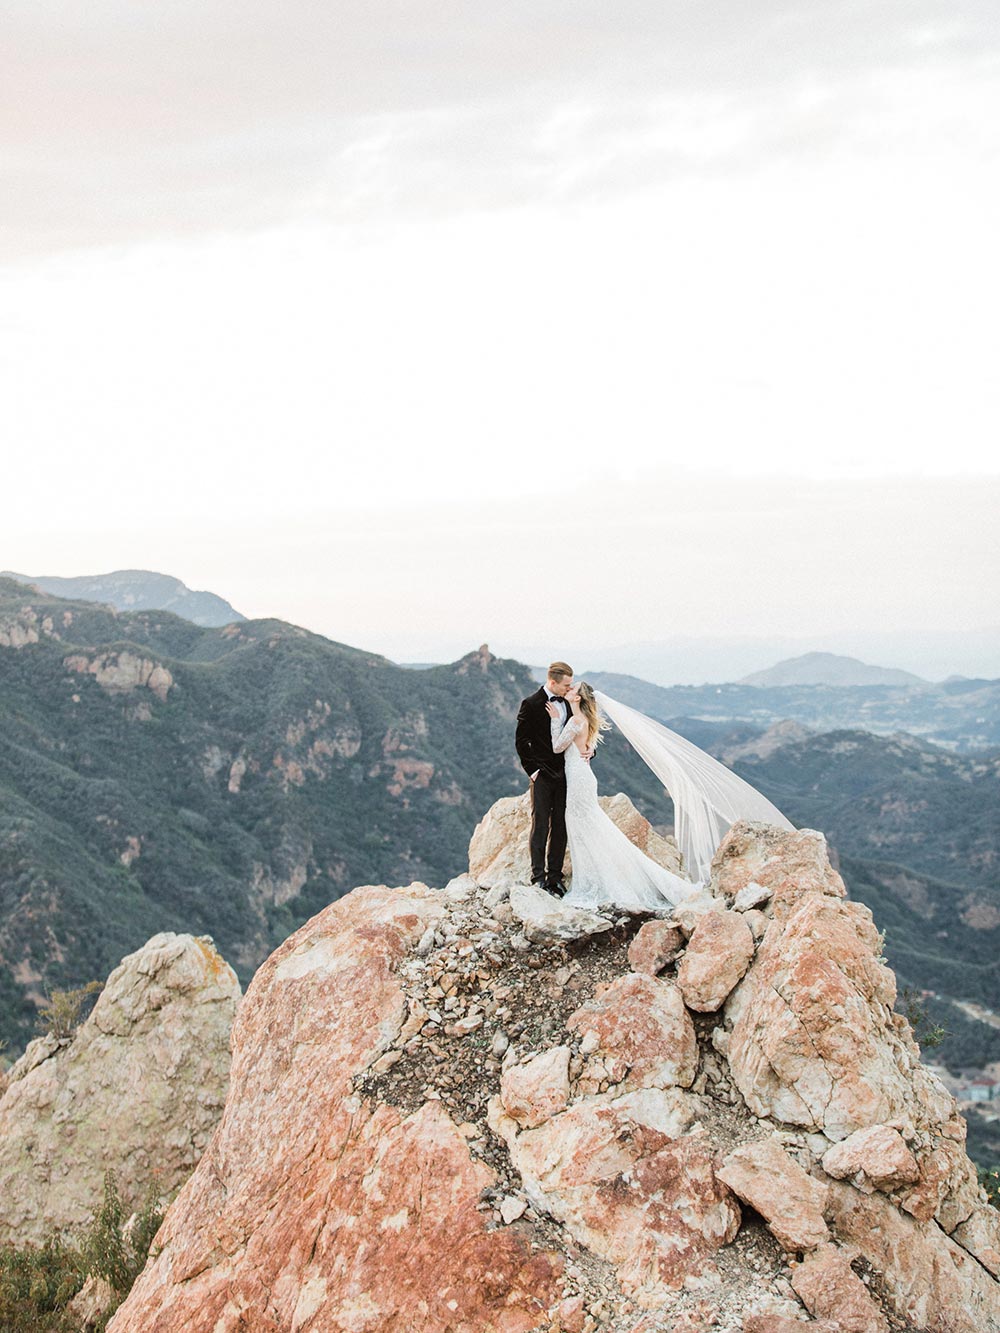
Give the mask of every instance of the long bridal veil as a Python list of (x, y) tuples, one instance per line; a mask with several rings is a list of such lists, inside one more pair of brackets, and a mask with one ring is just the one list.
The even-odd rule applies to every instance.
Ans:
[(751, 785), (688, 740), (645, 715), (597, 690), (594, 694), (602, 711), (617, 727), (664, 786), (674, 802), (675, 834), (689, 877), (696, 882), (708, 882), (711, 860), (717, 847), (732, 824), (741, 819), (766, 822), (787, 830), (795, 828), (779, 810)]

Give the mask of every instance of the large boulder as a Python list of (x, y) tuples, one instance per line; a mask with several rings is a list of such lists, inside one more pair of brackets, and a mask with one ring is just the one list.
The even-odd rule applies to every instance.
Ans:
[[(470, 843), (469, 856), (469, 872), (483, 888), (497, 888), (529, 883), (531, 878), (529, 843), (531, 817), (530, 792), (517, 797), (502, 798), (495, 803), (476, 827)], [(677, 875), (683, 874), (681, 855), (675, 841), (658, 833), (622, 792), (612, 796), (599, 798), (602, 808), (629, 839), (655, 861)], [(573, 873), (568, 852), (563, 870), (567, 878)]]
[[(109, 1333), (232, 1333), (283, 1327), (298, 1333), (703, 1333), (710, 1329), (779, 1333), (812, 1314), (824, 1330), (925, 1328), (945, 1333), (1000, 1333), (996, 1217), (970, 1175), (955, 1104), (922, 1065), (905, 1023), (891, 1015), (892, 981), (867, 914), (842, 898), (818, 836), (742, 825), (716, 871), (729, 890), (677, 915), (676, 931), (651, 932), (629, 958), (638, 923), (620, 920), (599, 933), (530, 939), (500, 889), (463, 876), (445, 889), (366, 887), (326, 909), (277, 950), (254, 979), (234, 1030), (232, 1082), (225, 1112), (200, 1164), (168, 1213), (147, 1268), (112, 1323)], [(737, 895), (763, 878), (771, 894), (749, 893), (764, 930), (733, 929), (748, 968), (721, 1010), (689, 1010), (677, 978), (685, 957), (710, 912), (728, 924)]]
[(163, 933), (129, 956), (112, 972), (91, 1014), (70, 1038), (41, 1037), (32, 1043), (10, 1072), (7, 1089), (0, 1101), (0, 1241), (39, 1242), (48, 1232), (71, 1232), (88, 1223), (102, 1201), (105, 1171), (114, 1170), (125, 1205), (136, 1205), (151, 1189), (161, 1198), (170, 1198), (193, 1171), (221, 1115), (229, 1077), (229, 1036), (240, 995), (238, 979), (207, 938)]
[(708, 911), (698, 919), (677, 972), (677, 984), (689, 1008), (699, 1012), (714, 1012), (720, 1008), (744, 974), (754, 954), (754, 936), (743, 915), (732, 911)]
[(772, 919), (752, 965), (726, 1008), (731, 1029), (727, 1051), (734, 1079), (753, 1112), (824, 1133), (835, 1142), (858, 1130), (903, 1116), (940, 1121), (951, 1115), (951, 1100), (940, 1082), (920, 1065), (919, 1052), (903, 1019), (894, 1012), (895, 978), (880, 956), (881, 941), (868, 907), (810, 889), (795, 903), (785, 896), (783, 917)]
[(494, 1109), (493, 1127), (506, 1140), (525, 1189), (535, 1207), (563, 1224), (575, 1239), (614, 1266), (622, 1289), (645, 1307), (659, 1305), (688, 1280), (715, 1276), (714, 1253), (734, 1239), (742, 1217), (738, 1202), (715, 1173), (716, 1151), (707, 1134), (689, 1130), (692, 1116), (682, 1093), (674, 1089), (668, 1093), (649, 1090), (630, 1093), (607, 1102), (587, 1099), (536, 1128), (519, 1133)]
[[(167, 1215), (158, 1238), (159, 1258), (147, 1268), (111, 1324), (116, 1332), (167, 1333), (249, 1328), (388, 1330), (496, 1328), (497, 1333), (523, 1333), (558, 1297), (562, 1257), (549, 1250), (534, 1253), (527, 1236), (512, 1228), (490, 1228), (478, 1206), (481, 1192), (494, 1184), (495, 1174), (483, 1160), (472, 1157), (461, 1122), (411, 1069), (406, 1098), (366, 1095), (357, 1083), (384, 1055), (405, 1050), (404, 1028), (411, 1013), (401, 968), (427, 930), (445, 917), (448, 899), (420, 884), (405, 890), (364, 887), (326, 909), (285, 942), (259, 970), (245, 998), (234, 1032), (231, 1092), (222, 1121), (198, 1168)], [(382, 1062), (387, 1077), (404, 1062)], [(441, 1017), (426, 1022), (441, 1037)]]
[(732, 1189), (737, 1196), (763, 1216), (775, 1237), (787, 1251), (802, 1251), (813, 1249), (829, 1238), (829, 1232), (823, 1217), (823, 1207), (826, 1197), (826, 1187), (811, 1176), (772, 1138), (741, 1146), (728, 1155), (718, 1173), (720, 1179)]
[(622, 1091), (645, 1087), (691, 1086), (698, 1065), (698, 1045), (692, 1018), (686, 1010), (678, 988), (668, 980), (628, 972), (602, 988), (567, 1019), (567, 1028), (580, 1036), (580, 1054), (584, 1062), (579, 1073), (581, 1090), (600, 1090), (612, 1085)]
[(991, 1272), (934, 1221), (919, 1222), (879, 1192), (865, 1193), (844, 1182), (829, 1183), (827, 1215), (833, 1232), (850, 1252), (858, 1254), (879, 1277), (893, 1312), (916, 1328), (955, 1333), (995, 1333), (1000, 1327), (1000, 1286)]
[(779, 917), (806, 893), (815, 892), (842, 898), (847, 895), (843, 879), (830, 863), (824, 834), (810, 828), (788, 831), (757, 822), (739, 821), (729, 830), (713, 858), (711, 880), (712, 892), (729, 905), (741, 910), (763, 897), (770, 902)]

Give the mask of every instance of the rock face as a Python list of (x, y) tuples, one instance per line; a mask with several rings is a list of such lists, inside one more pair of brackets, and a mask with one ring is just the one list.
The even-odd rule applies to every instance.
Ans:
[[(470, 872), (484, 888), (509, 887), (516, 884), (528, 884), (532, 878), (528, 843), (530, 828), (530, 797), (527, 793), (521, 796), (498, 800), (475, 829), (470, 846)], [(657, 833), (622, 792), (613, 796), (599, 798), (601, 806), (627, 837), (656, 862), (677, 874), (683, 874), (681, 854), (674, 841)], [(565, 872), (568, 877), (571, 873), (571, 862), (567, 852)]]
[(156, 936), (112, 972), (91, 1014), (69, 1039), (42, 1037), (31, 1043), (10, 1072), (7, 1090), (0, 1101), (0, 1241), (38, 1242), (50, 1231), (74, 1230), (89, 1221), (102, 1200), (104, 1171), (114, 1169), (125, 1204), (137, 1204), (152, 1186), (162, 1199), (171, 1197), (194, 1169), (220, 1116), (228, 1084), (230, 1031), (240, 994), (237, 978), (208, 939), (167, 933)]
[(776, 1239), (788, 1251), (806, 1251), (814, 1249), (830, 1237), (823, 1215), (826, 1193), (825, 1186), (813, 1178), (772, 1138), (739, 1147), (726, 1158), (717, 1176), (743, 1200), (755, 1208), (765, 1219)]
[(888, 1191), (920, 1179), (920, 1172), (915, 1158), (898, 1131), (885, 1125), (876, 1125), (858, 1130), (826, 1152), (822, 1160), (823, 1170), (831, 1177), (841, 1179), (853, 1177), (856, 1184), (863, 1188), (866, 1181), (878, 1189)]
[(689, 1008), (701, 1012), (712, 1012), (719, 1009), (744, 974), (754, 954), (754, 939), (750, 928), (741, 914), (729, 911), (705, 912), (693, 930), (683, 959), (678, 969), (677, 983)]
[(727, 1048), (735, 1081), (753, 1112), (826, 1133), (835, 1142), (864, 1127), (888, 1122), (912, 1109), (920, 1120), (945, 1120), (951, 1103), (941, 1084), (924, 1071), (904, 1020), (893, 1012), (895, 978), (879, 957), (880, 940), (867, 907), (832, 896), (823, 888), (802, 894), (796, 902), (782, 898), (783, 917), (772, 920), (758, 950), (753, 969), (728, 1002), (727, 1015), (732, 1030)]
[[(224, 1115), (199, 1166), (170, 1209), (146, 1269), (110, 1326), (111, 1333), (220, 1333), (277, 1328), (303, 1333), (734, 1333), (781, 1333), (813, 1317), (825, 1332), (911, 1328), (946, 1333), (1000, 1333), (995, 1216), (971, 1178), (954, 1103), (923, 1066), (905, 1024), (891, 1016), (891, 980), (864, 912), (843, 900), (819, 836), (741, 824), (732, 831), (715, 860), (716, 897), (636, 947), (639, 919), (567, 941), (528, 941), (501, 887), (462, 877), (445, 889), (366, 887), (328, 907), (281, 946), (256, 975), (234, 1028), (232, 1081)], [(693, 946), (701, 984), (724, 994), (718, 1009), (690, 1010), (678, 977)], [(772, 891), (751, 896), (765, 924), (761, 940), (730, 926), (732, 900), (751, 882)], [(737, 979), (730, 957), (696, 947), (709, 913), (739, 941)], [(781, 1000), (765, 1017), (768, 989)]]

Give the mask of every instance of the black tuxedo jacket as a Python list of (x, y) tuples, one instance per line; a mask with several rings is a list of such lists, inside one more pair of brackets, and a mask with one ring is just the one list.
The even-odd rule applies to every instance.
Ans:
[(551, 720), (546, 710), (547, 697), (544, 687), (540, 687), (537, 692), (523, 700), (518, 711), (515, 741), (516, 750), (523, 768), (529, 776), (540, 770), (553, 777), (562, 776), (565, 766), (565, 753), (555, 753), (552, 747), (551, 732)]

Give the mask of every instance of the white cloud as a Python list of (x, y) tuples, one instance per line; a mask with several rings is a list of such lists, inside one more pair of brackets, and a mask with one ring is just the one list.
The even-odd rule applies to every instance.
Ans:
[(633, 0), (537, 4), (516, 0), (492, 7), (424, 0), (258, 3), (177, 4), (139, 10), (122, 0), (77, 10), (55, 0), (16, 0), (8, 9), (0, 76), (5, 101), (0, 156), (9, 258), (67, 246), (258, 227), (311, 216), (326, 220), (435, 215), (576, 196), (586, 199), (671, 182), (693, 171), (755, 167), (764, 161), (917, 145), (921, 151), (945, 137), (967, 159), (995, 154), (1000, 127), (996, 67), (1000, 29), (993, 0), (883, 0), (860, 8), (848, 0), (727, 6)]
[[(853, 498), (883, 505), (907, 476), (997, 475), (994, 311), (1000, 306), (1000, 186), (992, 169), (1000, 144), (999, 25), (992, 0), (714, 6), (646, 0), (477, 6), (460, 3), (181, 3), (139, 10), (121, 0), (85, 10), (54, 0), (15, 0), (0, 65), (6, 108), (0, 155), (9, 236), (0, 278), (0, 430), (7, 445), (4, 567), (69, 574), (125, 565), (159, 566), (246, 603), (388, 651), (431, 644), (516, 634), (537, 562), (590, 559), (621, 643), (644, 638), (650, 588), (629, 586), (631, 568), (659, 572), (674, 601), (657, 600), (654, 617), (692, 620), (705, 605), (783, 633), (813, 613), (804, 588), (827, 599), (816, 615), (882, 620), (889, 603), (864, 570), (921, 571), (900, 595), (899, 612), (927, 622), (989, 614), (978, 600), (994, 546), (986, 529), (965, 541), (968, 490), (944, 490), (939, 524), (925, 487), (891, 518), (871, 510), (848, 558), (830, 562), (810, 541), (836, 545), (842, 493), (828, 485), (801, 507), (796, 487), (863, 479)], [(538, 505), (564, 492), (578, 516), (549, 544)], [(716, 489), (692, 508), (684, 491), (691, 472), (712, 474)], [(598, 503), (620, 485), (631, 517), (612, 521)], [(784, 595), (796, 548), (801, 543), (802, 588)], [(333, 600), (324, 563), (353, 579)], [(762, 477), (749, 518), (731, 505)]]

